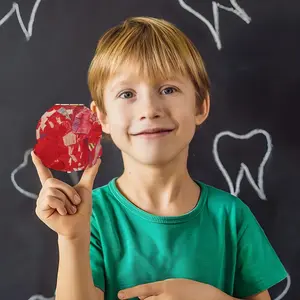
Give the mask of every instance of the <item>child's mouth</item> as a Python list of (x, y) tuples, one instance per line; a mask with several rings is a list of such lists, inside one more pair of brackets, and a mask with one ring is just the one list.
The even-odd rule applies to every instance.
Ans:
[(134, 135), (137, 136), (138, 136), (146, 138), (152, 138), (165, 136), (172, 132), (174, 130), (172, 129), (148, 129), (150, 130), (146, 130), (137, 134)]

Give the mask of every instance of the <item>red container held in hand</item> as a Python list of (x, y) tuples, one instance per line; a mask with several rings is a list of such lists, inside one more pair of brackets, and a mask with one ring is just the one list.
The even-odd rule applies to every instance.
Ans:
[(98, 157), (102, 156), (102, 148), (101, 144), (102, 130), (101, 125), (97, 118), (96, 114), (82, 104), (56, 104), (43, 114), (36, 127), (36, 137), (37, 141), (34, 150), (35, 154), (39, 157), (45, 166), (54, 170), (66, 172), (80, 171), (92, 166), (96, 163)]

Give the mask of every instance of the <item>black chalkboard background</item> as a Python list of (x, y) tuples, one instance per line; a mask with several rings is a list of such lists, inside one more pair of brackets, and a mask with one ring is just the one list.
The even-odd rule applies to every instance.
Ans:
[[(90, 97), (86, 82), (87, 69), (94, 52), (98, 38), (108, 29), (128, 17), (145, 15), (164, 18), (174, 23), (192, 39), (202, 54), (212, 81), (212, 105), (210, 117), (204, 126), (197, 132), (190, 149), (189, 167), (193, 177), (227, 191), (236, 192), (237, 177), (242, 163), (239, 197), (250, 206), (290, 274), (290, 278), (271, 290), (272, 299), (300, 300), (300, 247), (299, 156), (300, 150), (298, 89), (300, 85), (299, 65), (299, 50), (300, 6), (299, 1), (249, 0), (238, 1), (220, 0), (215, 8), (215, 20), (219, 19), (220, 41), (214, 31), (213, 1), (179, 0), (126, 1), (118, 0), (103, 1), (99, 0), (51, 0), (19, 0), (17, 5), (10, 0), (1, 0), (0, 5), (0, 144), (0, 192), (1, 198), (0, 221), (1, 240), (0, 255), (0, 299), (27, 300), (52, 298), (55, 287), (58, 254), (55, 234), (42, 224), (35, 215), (35, 195), (39, 193), (40, 185), (31, 161), (25, 162), (35, 142), (35, 126), (42, 113), (56, 103), (82, 103), (89, 105)], [(121, 156), (117, 148), (108, 141), (103, 144), (104, 150), (103, 161), (95, 186), (103, 185), (122, 172)], [(75, 182), (80, 174), (55, 174), (69, 183)], [(271, 139), (273, 149), (267, 146)], [(265, 155), (263, 165), (258, 169)], [(230, 174), (225, 177), (224, 170)], [(30, 19), (33, 26), (30, 31)], [(231, 7), (231, 11), (223, 7)]]

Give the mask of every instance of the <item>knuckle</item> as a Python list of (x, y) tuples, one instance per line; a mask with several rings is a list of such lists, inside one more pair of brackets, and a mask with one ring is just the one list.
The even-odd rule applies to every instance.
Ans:
[(48, 192), (49, 194), (55, 197), (62, 199), (64, 195), (61, 191), (56, 188), (52, 187), (49, 187)]
[(65, 187), (65, 192), (69, 197), (73, 197), (73, 196), (76, 192), (75, 191), (71, 186), (67, 185)]
[(39, 197), (45, 192), (45, 188), (43, 187), (42, 187), (39, 193)]
[(38, 207), (41, 203), (42, 201), (43, 203), (44, 199), (43, 195), (39, 195), (39, 196), (36, 201), (36, 206)]
[(49, 186), (46, 191), (47, 196), (48, 195), (52, 195), (55, 196), (56, 192), (56, 188)]
[(64, 203), (64, 205), (66, 208), (70, 208), (72, 206), (68, 200), (67, 199)]
[(49, 205), (49, 204), (51, 205), (58, 204), (56, 203), (61, 202), (52, 196), (51, 195), (47, 195), (45, 198), (46, 203)]
[(40, 191), (38, 195), (38, 197), (37, 202), (41, 201), (39, 200), (42, 199), (45, 194), (47, 190), (44, 186)]
[(57, 181), (57, 179), (53, 178), (49, 178), (45, 180), (47, 181), (44, 182), (44, 186), (45, 186), (49, 187), (54, 185)]

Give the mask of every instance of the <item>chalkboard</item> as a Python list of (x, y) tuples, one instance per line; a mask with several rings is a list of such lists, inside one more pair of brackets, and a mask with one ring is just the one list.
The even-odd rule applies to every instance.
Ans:
[[(212, 82), (212, 107), (208, 120), (197, 133), (190, 147), (189, 167), (192, 177), (237, 195), (250, 207), (262, 226), (289, 273), (289, 278), (271, 289), (272, 299), (300, 300), (300, 240), (299, 236), (300, 220), (299, 184), (300, 154), (298, 87), (300, 82), (299, 67), (299, 50), (300, 6), (299, 1), (249, 0), (238, 1), (232, 0), (201, 1), (191, 0), (154, 0), (150, 1), (130, 0), (91, 1), (83, 0), (71, 1), (19, 0), (15, 3), (9, 0), (0, 0), (0, 113), (1, 140), (0, 157), (0, 189), (1, 197), (0, 226), (1, 234), (0, 299), (29, 300), (52, 299), (56, 281), (58, 256), (56, 235), (35, 217), (35, 202), (40, 186), (35, 170), (28, 155), (35, 142), (35, 126), (42, 113), (56, 103), (83, 103), (89, 106), (90, 96), (86, 83), (87, 70), (99, 38), (106, 30), (130, 16), (150, 16), (163, 18), (174, 23), (190, 37), (202, 54)], [(120, 175), (123, 167), (119, 151), (109, 140), (102, 144), (104, 149), (103, 162), (94, 186), (106, 184), (112, 177)], [(58, 177), (70, 183), (76, 183), (80, 174), (66, 174), (56, 173)]]

